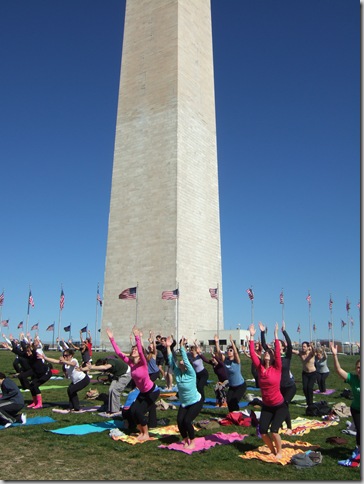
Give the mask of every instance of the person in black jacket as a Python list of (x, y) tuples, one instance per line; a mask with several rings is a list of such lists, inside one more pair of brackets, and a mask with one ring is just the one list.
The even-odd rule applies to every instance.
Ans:
[(4, 425), (7, 429), (11, 424), (16, 422), (24, 424), (26, 423), (26, 414), (19, 414), (20, 411), (25, 405), (23, 396), (14, 381), (7, 377), (4, 373), (0, 372), (0, 381), (2, 396), (0, 400), (0, 425)]
[[(285, 329), (285, 323), (283, 320), (281, 329), (286, 341), (280, 340), (282, 359), (282, 373), (280, 386), (280, 390), (282, 394), (287, 405), (291, 402), (296, 393), (296, 385), (292, 374), (290, 370), (291, 361), (292, 355), (292, 344), (289, 336)], [(261, 331), (261, 338), (262, 346), (265, 351), (268, 349), (265, 338), (266, 327), (262, 323), (258, 323)], [(288, 435), (292, 433), (292, 429), (291, 420), (289, 412), (286, 419), (287, 429), (288, 429), (287, 433)]]
[[(157, 350), (160, 350), (163, 355), (165, 363), (165, 375), (166, 387), (165, 389), (169, 391), (174, 389), (173, 388), (173, 371), (168, 362), (167, 344), (166, 342), (167, 338), (165, 337), (161, 337), (160, 342), (160, 344), (156, 346)], [(170, 347), (174, 360), (175, 358), (175, 354), (174, 349), (176, 345), (176, 341), (174, 339), (172, 335), (171, 334), (172, 343)]]
[(31, 369), (25, 372), (21, 372), (18, 377), (22, 386), (30, 390), (33, 400), (33, 402), (27, 407), (29, 408), (38, 409), (43, 407), (41, 391), (39, 387), (50, 379), (52, 375), (51, 369), (42, 357), (42, 350), (29, 343), (24, 344), (23, 341), (21, 347), (17, 346), (13, 338), (9, 336), (11, 342), (11, 346), (7, 343), (2, 345), (18, 355), (27, 359)]

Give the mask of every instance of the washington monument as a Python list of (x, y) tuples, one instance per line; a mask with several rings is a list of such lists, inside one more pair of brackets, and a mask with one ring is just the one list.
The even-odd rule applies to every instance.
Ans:
[[(145, 341), (150, 331), (179, 338), (183, 336), (193, 341), (196, 330), (211, 330), (212, 334), (223, 327), (223, 311), (218, 180), (211, 15), (210, 0), (127, 0), (126, 5), (111, 192), (104, 286), (104, 295), (101, 339), (108, 347), (107, 326), (111, 326), (118, 345), (126, 352), (130, 347), (130, 333), (134, 324), (143, 331)], [(162, 292), (178, 290), (178, 299), (162, 299)], [(133, 299), (119, 299), (119, 294), (130, 288)], [(210, 288), (218, 288), (218, 299), (211, 297)]]

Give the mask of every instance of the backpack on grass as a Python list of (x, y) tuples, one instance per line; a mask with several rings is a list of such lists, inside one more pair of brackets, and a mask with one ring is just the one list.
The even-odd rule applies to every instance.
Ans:
[(306, 411), (306, 416), (319, 416), (319, 417), (330, 414), (331, 408), (326, 401), (319, 401), (321, 402), (316, 402), (311, 404), (307, 406)]

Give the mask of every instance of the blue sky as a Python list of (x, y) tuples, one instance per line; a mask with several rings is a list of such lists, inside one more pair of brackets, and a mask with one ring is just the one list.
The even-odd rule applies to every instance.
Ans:
[[(225, 328), (247, 328), (252, 319), (251, 304), (245, 289), (254, 288), (254, 322), (264, 321), (272, 337), (274, 323), (283, 319), (278, 295), (284, 289), (284, 315), (288, 331), (293, 339), (309, 339), (309, 319), (317, 327), (315, 338), (328, 338), (330, 293), (333, 301), (334, 339), (342, 339), (341, 320), (347, 321), (346, 300), (351, 301), (352, 341), (359, 340), (360, 259), (360, 2), (352, 0), (211, 0), (212, 10), (219, 175), (224, 314)], [(96, 294), (98, 282), (102, 296), (125, 0), (2, 0), (0, 4), (0, 133), (1, 184), (2, 200), (0, 291), (6, 291), (0, 319), (9, 319), (10, 331), (16, 334), (19, 321), (26, 322), (29, 285), (36, 304), (29, 312), (29, 327), (38, 322), (40, 337), (51, 342), (52, 333), (44, 331), (53, 321), (58, 328), (61, 283), (65, 294), (65, 305), (61, 315), (61, 336), (68, 337), (62, 327), (71, 324), (73, 338), (86, 323), (94, 336), (96, 321)], [(310, 317), (306, 298), (309, 290), (312, 300)], [(348, 340), (348, 324), (343, 330), (343, 340)], [(97, 317), (99, 326), (102, 315), (99, 309)]]

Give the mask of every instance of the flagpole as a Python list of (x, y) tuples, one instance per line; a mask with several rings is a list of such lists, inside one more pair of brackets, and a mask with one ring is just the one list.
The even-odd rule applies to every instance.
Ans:
[[(0, 307), (0, 321), (2, 321), (2, 311), (4, 300), (5, 299), (4, 296), (4, 288), (2, 291), (2, 301)], [(360, 321), (360, 318), (359, 319)]]
[[(96, 299), (96, 310), (95, 327), (95, 331), (94, 346), (96, 346), (96, 340), (98, 325), (98, 306), (99, 302), (97, 296)], [(98, 282), (97, 290), (97, 294), (99, 294), (99, 284)]]
[(308, 291), (308, 296), (309, 312), (309, 328), (310, 338), (310, 342), (312, 342), (312, 335), (311, 318), (311, 302), (310, 291)]
[(284, 300), (284, 296), (283, 287), (281, 292), (282, 298), (282, 324), (284, 321), (284, 303), (285, 305)]
[(54, 348), (54, 339), (55, 325), (55, 320), (53, 324), (52, 340), (52, 348)]
[(217, 282), (217, 336), (219, 336), (219, 285)]
[(29, 285), (28, 302), (27, 312), (26, 325), (26, 329), (25, 334), (29, 333), (28, 332), (29, 316), (29, 310), (30, 306), (29, 297), (30, 292), (31, 288), (30, 290), (30, 285)]
[[(61, 314), (62, 310), (61, 305), (61, 301), (59, 304), (59, 311), (58, 328), (58, 338), (60, 341), (60, 334), (61, 318)], [(61, 283), (61, 295), (62, 293), (63, 287)]]
[(138, 283), (137, 281), (136, 298), (136, 314), (135, 319), (136, 323), (135, 323), (137, 328), (138, 325), (138, 296), (139, 298), (138, 294), (139, 292), (138, 287)]
[(349, 307), (348, 297), (347, 300), (346, 306), (347, 312), (347, 322), (348, 328), (349, 346), (349, 353), (351, 356), (352, 352), (351, 336), (351, 332), (349, 316), (350, 306)]
[(331, 292), (330, 294), (329, 306), (330, 312), (330, 317), (332, 332), (332, 339), (333, 345), (335, 345), (334, 336), (333, 319), (332, 306), (333, 302), (331, 296)]
[(178, 348), (179, 342), (179, 284), (177, 283), (177, 291), (178, 296), (176, 299), (176, 305), (175, 309), (176, 313), (176, 339), (177, 347), (175, 348)]

